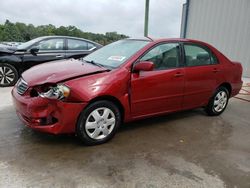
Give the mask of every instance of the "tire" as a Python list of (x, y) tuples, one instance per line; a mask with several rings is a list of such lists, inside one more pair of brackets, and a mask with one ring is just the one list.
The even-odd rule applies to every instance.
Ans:
[(206, 113), (210, 116), (217, 116), (224, 112), (227, 106), (229, 98), (229, 93), (228, 89), (222, 86), (218, 88), (211, 99), (210, 99), (208, 104), (205, 109)]
[(121, 123), (121, 114), (119, 108), (113, 103), (109, 101), (105, 100), (101, 100), (93, 103), (88, 106), (87, 108), (82, 111), (78, 119), (76, 130), (77, 137), (85, 144), (88, 145), (93, 145), (102, 144), (108, 141), (113, 138), (117, 130)]
[(0, 66), (0, 87), (6, 87), (15, 85), (16, 81), (17, 83), (18, 77), (18, 73), (15, 67), (12, 65), (4, 63), (1, 63)]

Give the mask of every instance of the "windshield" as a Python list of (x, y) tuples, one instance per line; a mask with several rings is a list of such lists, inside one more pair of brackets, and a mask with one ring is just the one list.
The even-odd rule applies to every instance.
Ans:
[(26, 49), (27, 48), (33, 44), (41, 40), (43, 38), (41, 37), (37, 38), (36, 38), (22, 44), (17, 47), (18, 50)]
[(121, 65), (122, 64), (133, 55), (149, 43), (148, 41), (136, 40), (128, 40), (124, 39), (126, 40), (121, 40), (110, 44), (106, 46), (105, 46), (98, 50), (83, 58), (83, 60), (87, 61), (88, 62), (94, 62), (99, 64), (103, 66), (115, 68)]

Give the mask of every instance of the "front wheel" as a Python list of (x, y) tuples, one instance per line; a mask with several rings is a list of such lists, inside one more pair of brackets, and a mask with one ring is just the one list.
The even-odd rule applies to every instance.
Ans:
[(15, 67), (9, 64), (3, 63), (4, 64), (0, 64), (0, 87), (5, 87), (12, 86), (17, 82), (18, 78), (18, 73)]
[(108, 141), (113, 138), (116, 132), (116, 131), (121, 123), (121, 114), (117, 106), (113, 103), (109, 101), (103, 100), (99, 101), (98, 101), (91, 104), (81, 113), (77, 123), (76, 131), (78, 138), (82, 141), (87, 145), (95, 145), (104, 143)]
[(222, 86), (218, 88), (206, 107), (206, 111), (208, 115), (212, 116), (216, 116), (221, 114), (225, 109), (228, 103), (229, 97), (229, 93), (228, 89)]

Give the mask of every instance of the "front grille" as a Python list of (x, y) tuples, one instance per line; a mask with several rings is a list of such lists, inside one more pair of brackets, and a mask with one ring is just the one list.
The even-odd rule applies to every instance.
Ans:
[(17, 86), (17, 93), (21, 95), (22, 95), (26, 92), (24, 91), (27, 91), (28, 87), (28, 85), (22, 78), (18, 81)]

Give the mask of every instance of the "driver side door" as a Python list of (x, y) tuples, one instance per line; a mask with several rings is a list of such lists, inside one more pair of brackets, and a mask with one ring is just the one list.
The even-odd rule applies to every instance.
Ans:
[(133, 118), (138, 118), (146, 116), (180, 110), (182, 106), (183, 93), (184, 87), (184, 81), (185, 73), (184, 69), (180, 65), (180, 48), (178, 43), (165, 43), (156, 46), (151, 49), (143, 55), (137, 63), (140, 63), (140, 61), (150, 61), (154, 63), (154, 70), (150, 71), (145, 71), (135, 72), (131, 74), (131, 109)]
[(24, 54), (23, 59), (23, 66), (25, 69), (25, 70), (31, 67), (39, 64), (42, 63), (50, 61), (64, 59), (65, 57), (65, 42), (64, 38), (54, 38), (50, 39), (46, 39), (39, 42), (30, 48), (37, 48), (38, 50), (37, 52), (31, 53), (31, 51), (29, 50)]

